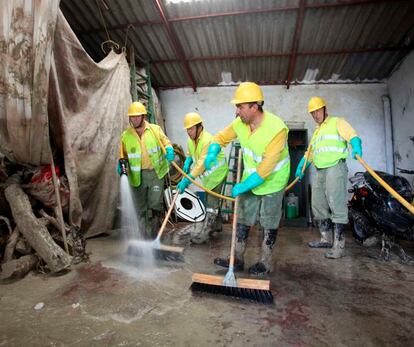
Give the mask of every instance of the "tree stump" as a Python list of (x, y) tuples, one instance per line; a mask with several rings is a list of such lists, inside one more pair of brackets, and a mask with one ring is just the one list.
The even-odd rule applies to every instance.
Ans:
[(63, 251), (54, 241), (43, 222), (37, 218), (33, 213), (29, 198), (18, 184), (12, 184), (5, 189), (5, 196), (11, 208), (14, 219), (21, 234), (23, 234), (25, 238), (36, 252), (46, 263), (49, 268), (52, 272), (58, 272), (69, 267), (71, 264), (72, 257)]

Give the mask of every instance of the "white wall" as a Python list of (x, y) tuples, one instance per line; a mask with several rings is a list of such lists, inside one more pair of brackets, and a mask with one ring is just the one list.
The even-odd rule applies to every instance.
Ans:
[[(388, 82), (388, 87), (392, 108), (393, 131), (394, 145), (394, 153), (395, 167), (397, 167), (414, 170), (414, 52), (411, 52), (402, 63), (398, 69), (393, 73)], [(414, 177), (406, 176), (411, 182)]]
[[(357, 131), (363, 142), (363, 156), (369, 165), (375, 169), (385, 171), (386, 167), (384, 136), (385, 132), (384, 123), (384, 115), (381, 97), (387, 93), (387, 85), (380, 84), (338, 85), (323, 85), (293, 86), (288, 90), (282, 86), (264, 86), (263, 90), (265, 98), (264, 108), (276, 114), (286, 121), (303, 121), (310, 137), (315, 128), (315, 123), (307, 111), (308, 100), (313, 96), (320, 96), (326, 99), (328, 111), (331, 115), (344, 116)], [(196, 111), (200, 113), (204, 120), (205, 128), (213, 134), (226, 126), (235, 118), (235, 107), (230, 103), (236, 87), (208, 87), (199, 89), (194, 93), (190, 88), (161, 91), (160, 95), (168, 136), (172, 141), (181, 145), (186, 151), (186, 133), (183, 128), (183, 117), (187, 112)], [(351, 176), (357, 171), (364, 171), (361, 165), (354, 160), (348, 159), (348, 165)]]

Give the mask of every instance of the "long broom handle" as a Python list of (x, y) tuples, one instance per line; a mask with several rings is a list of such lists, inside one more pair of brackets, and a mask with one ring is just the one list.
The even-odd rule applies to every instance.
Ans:
[[(220, 194), (210, 190), (205, 187), (197, 182), (193, 179), (187, 174), (173, 161), (170, 163), (185, 177), (190, 180), (190, 182), (209, 194), (214, 196), (218, 198), (230, 201), (235, 201), (235, 199), (231, 197)], [(160, 140), (150, 126), (150, 129), (160, 146), (164, 154), (166, 154), (166, 150), (164, 146)]]
[[(237, 223), (237, 212), (239, 200), (239, 197), (236, 197), (234, 205), (234, 210), (232, 226), (232, 235), (231, 244), (230, 257), (229, 268), (233, 268), (234, 264), (235, 248), (236, 235)], [(240, 183), (241, 170), (242, 154), (242, 150), (241, 148), (239, 149), (237, 170), (236, 183)]]
[(59, 185), (55, 169), (53, 154), (51, 154), (51, 166), (52, 176), (55, 194), (56, 197), (57, 207), (56, 209), (61, 229), (61, 232), (66, 253), (69, 254), (68, 244), (67, 242), (65, 225), (64, 223), (62, 207), (60, 198)]
[(168, 220), (171, 214), (177, 199), (179, 195), (179, 191), (177, 190), (172, 201), (170, 206), (165, 217), (157, 235), (157, 236), (156, 240), (160, 240), (161, 237), (168, 222)]
[[(308, 163), (308, 158), (309, 158), (312, 146), (313, 145), (309, 144), (305, 157), (305, 161), (301, 171), (302, 175), (306, 169), (307, 161)], [(296, 177), (285, 189), (285, 191), (288, 191), (290, 189), (298, 182), (299, 178), (300, 177)]]
[(373, 177), (396, 199), (412, 213), (414, 214), (414, 206), (412, 205), (407, 201), (382, 179), (358, 154), (356, 154), (356, 158)]

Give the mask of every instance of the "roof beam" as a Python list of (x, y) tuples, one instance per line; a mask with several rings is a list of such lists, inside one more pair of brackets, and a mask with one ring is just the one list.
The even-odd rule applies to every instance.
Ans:
[[(407, 46), (384, 47), (372, 48), (348, 49), (342, 49), (322, 51), (302, 51), (295, 54), (298, 56), (326, 55), (346, 54), (363, 53), (379, 52), (398, 51), (406, 51), (414, 49), (414, 45), (409, 45)], [(187, 58), (187, 61), (210, 61), (221, 60), (242, 59), (274, 57), (290, 57), (292, 54), (292, 52), (276, 52), (272, 53), (264, 53), (242, 54), (227, 55), (213, 56), (205, 56), (191, 57)], [(150, 64), (160, 64), (175, 63), (181, 61), (178, 59), (162, 59), (160, 60), (152, 60)]]
[(187, 60), (186, 61), (185, 55), (183, 49), (168, 20), (165, 13), (161, 0), (155, 0), (155, 4), (158, 11), (160, 15), (162, 20), (168, 36), (171, 42), (176, 54), (180, 61), (183, 66), (184, 70), (191, 85), (194, 91), (196, 91), (196, 84), (194, 78)]
[(288, 90), (290, 85), (291, 80), (295, 67), (296, 63), (297, 51), (300, 39), (301, 32), (302, 28), (303, 20), (305, 9), (305, 4), (306, 6), (305, 0), (300, 0), (299, 5), (299, 11), (298, 11), (294, 34), (293, 39), (292, 48), (289, 65), (286, 81), (286, 86)]
[[(282, 7), (275, 7), (263, 9), (257, 9), (243, 10), (227, 12), (213, 13), (200, 15), (171, 18), (168, 19), (169, 22), (178, 22), (196, 20), (220, 17), (262, 13), (280, 12), (291, 11), (295, 11), (299, 10), (299, 6), (286, 6)], [(349, 0), (345, 1), (341, 1), (336, 3), (314, 3), (305, 5), (305, 9), (318, 9), (339, 7), (348, 6), (353, 6), (366, 5), (387, 2), (406, 2), (411, 0)], [(151, 20), (147, 21), (137, 21), (115, 26), (108, 27), (107, 31), (120, 30), (126, 30), (128, 26), (139, 27), (150, 25), (159, 25), (163, 24), (163, 21), (155, 20)], [(75, 32), (80, 35), (97, 33), (98, 32), (104, 32), (105, 28), (98, 28), (96, 29), (86, 30)]]

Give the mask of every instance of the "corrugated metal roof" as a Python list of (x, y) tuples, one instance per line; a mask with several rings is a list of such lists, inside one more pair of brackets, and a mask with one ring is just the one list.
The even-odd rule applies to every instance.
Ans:
[[(364, 0), (357, 1), (349, 0), (345, 6), (343, 0), (189, 0), (179, 3), (172, 3), (166, 0), (61, 0), (61, 9), (87, 51), (96, 60), (100, 60), (104, 55), (99, 45), (108, 38), (97, 6), (99, 2), (110, 38), (123, 46), (126, 38), (126, 29), (129, 23), (127, 47), (134, 46), (134, 52), (150, 63), (155, 86), (167, 88), (192, 85), (186, 69), (187, 65), (197, 87), (226, 83), (230, 75), (233, 82), (249, 80), (264, 84), (278, 84), (286, 81), (290, 64), (294, 66), (291, 83), (310, 83), (371, 82), (387, 78), (393, 69), (413, 47), (414, 29), (414, 1), (385, 1)], [(183, 51), (185, 63), (180, 59), (180, 51), (175, 48), (156, 6), (156, 1), (161, 2), (170, 25)], [(302, 26), (298, 40), (296, 64), (291, 64), (294, 35), (299, 16), (298, 8), (301, 3), (305, 4)], [(221, 15), (202, 18), (187, 17)]]

